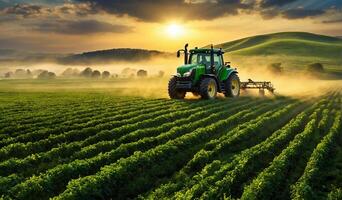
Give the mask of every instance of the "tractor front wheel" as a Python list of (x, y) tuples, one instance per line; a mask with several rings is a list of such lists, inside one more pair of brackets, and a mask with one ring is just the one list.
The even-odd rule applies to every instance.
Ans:
[(238, 97), (240, 94), (240, 80), (237, 74), (235, 73), (233, 74), (231, 74), (226, 81), (225, 86), (225, 96), (228, 97)]
[(175, 77), (173, 77), (169, 80), (168, 87), (168, 93), (171, 99), (184, 99), (185, 97), (186, 92), (181, 90), (176, 87), (177, 82)]
[(212, 78), (205, 78), (201, 81), (200, 86), (200, 94), (202, 98), (207, 99), (214, 99), (216, 97), (217, 93), (217, 86), (216, 81)]

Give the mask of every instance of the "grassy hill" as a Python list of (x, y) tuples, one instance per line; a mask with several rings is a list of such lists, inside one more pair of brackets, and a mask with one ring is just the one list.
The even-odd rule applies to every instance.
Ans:
[(115, 49), (101, 50), (89, 52), (85, 52), (81, 54), (76, 54), (72, 55), (59, 59), (59, 63), (64, 64), (91, 64), (108, 63), (116, 61), (123, 61), (134, 62), (147, 60), (158, 57), (166, 57), (171, 55), (169, 54), (164, 52), (153, 50), (139, 49), (121, 48), (117, 48), (119, 49)]
[(282, 55), (311, 56), (334, 58), (342, 55), (342, 39), (334, 37), (327, 36), (301, 32), (284, 32), (282, 33), (277, 33), (265, 35), (260, 35), (241, 39), (217, 45), (217, 47), (221, 47), (226, 51), (234, 54), (247, 55)]
[(332, 72), (337, 72), (342, 71), (342, 39), (340, 38), (301, 32), (282, 32), (271, 34), (254, 36), (237, 40), (216, 45), (215, 46), (223, 49), (227, 52), (226, 57), (234, 59), (238, 58), (243, 59), (254, 58), (259, 57), (258, 61), (262, 60), (263, 57), (267, 58), (267, 62), (273, 62), (271, 61), (281, 62), (287, 67), (300, 69), (313, 62), (319, 62), (325, 65), (328, 70)]

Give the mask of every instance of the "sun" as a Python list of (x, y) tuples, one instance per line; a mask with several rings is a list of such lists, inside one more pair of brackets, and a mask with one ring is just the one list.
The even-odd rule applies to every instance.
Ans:
[(166, 30), (165, 30), (167, 34), (171, 37), (175, 38), (183, 35), (184, 33), (184, 27), (178, 24), (170, 24), (166, 26)]

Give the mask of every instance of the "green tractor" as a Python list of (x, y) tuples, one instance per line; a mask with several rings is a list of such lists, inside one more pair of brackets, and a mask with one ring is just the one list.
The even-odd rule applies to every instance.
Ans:
[(224, 62), (223, 53), (222, 49), (210, 48), (195, 48), (188, 51), (188, 44), (186, 44), (185, 48), (177, 51), (177, 57), (180, 57), (180, 53), (184, 51), (184, 65), (177, 68), (177, 74), (170, 79), (168, 86), (168, 92), (171, 99), (183, 99), (187, 92), (192, 92), (195, 96), (199, 95), (205, 99), (212, 99), (216, 97), (218, 92), (222, 93), (227, 97), (238, 97), (240, 94), (240, 81), (237, 70), (231, 67), (229, 62)]

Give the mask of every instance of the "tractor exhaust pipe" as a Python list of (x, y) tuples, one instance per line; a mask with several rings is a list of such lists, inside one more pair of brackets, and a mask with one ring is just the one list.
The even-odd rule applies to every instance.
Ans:
[(214, 59), (214, 54), (213, 45), (211, 45), (210, 57), (210, 61), (211, 69), (213, 73), (215, 72)]
[(185, 44), (184, 51), (184, 64), (188, 64), (188, 44)]

